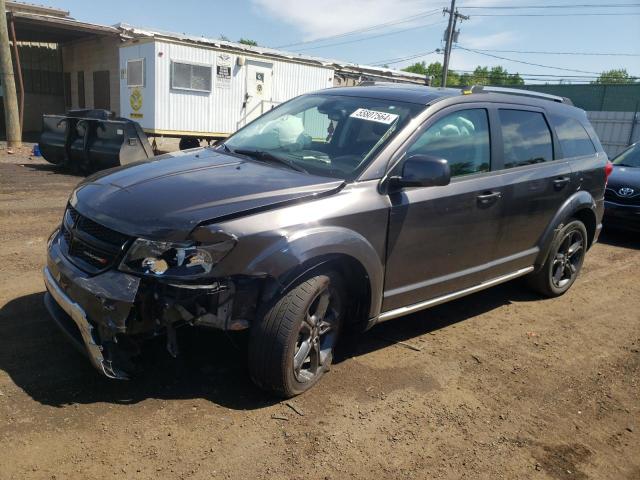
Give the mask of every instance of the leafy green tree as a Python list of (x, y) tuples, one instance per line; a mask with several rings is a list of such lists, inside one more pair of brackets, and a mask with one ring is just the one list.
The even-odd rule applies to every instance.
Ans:
[(599, 84), (629, 84), (636, 83), (634, 78), (631, 78), (629, 74), (626, 69), (610, 69), (612, 70), (605, 71), (601, 73), (597, 80), (592, 83)]
[[(460, 74), (450, 70), (447, 77), (447, 87), (479, 85), (523, 85), (524, 81), (518, 73), (512, 74), (502, 67), (498, 66), (494, 67), (478, 66), (471, 74), (467, 73)], [(426, 75), (433, 77), (433, 86), (440, 86), (442, 77), (443, 65), (439, 62), (434, 62), (428, 65), (424, 62), (419, 62), (402, 69), (405, 71)]]
[[(416, 73), (427, 76), (431, 76), (433, 80), (431, 85), (440, 86), (442, 78), (443, 65), (439, 62), (434, 62), (428, 65), (424, 62), (419, 62), (402, 69), (405, 71)], [(447, 87), (460, 85), (459, 76), (456, 72), (450, 70), (447, 77)]]
[(242, 38), (239, 38), (241, 39), (237, 42), (239, 43), (251, 46), (258, 46), (258, 43), (254, 40)]

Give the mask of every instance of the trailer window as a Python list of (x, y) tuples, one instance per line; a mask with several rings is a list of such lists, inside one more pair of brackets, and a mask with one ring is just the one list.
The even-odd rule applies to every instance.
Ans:
[(127, 60), (127, 87), (140, 87), (144, 86), (144, 59), (138, 59), (134, 60)]
[(178, 62), (172, 62), (171, 88), (178, 89), (211, 92), (212, 67), (208, 66), (191, 64)]

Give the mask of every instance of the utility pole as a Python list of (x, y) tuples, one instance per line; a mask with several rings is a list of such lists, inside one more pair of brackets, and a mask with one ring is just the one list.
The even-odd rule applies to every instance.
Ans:
[(450, 9), (443, 9), (444, 13), (449, 13), (449, 20), (447, 29), (445, 33), (446, 37), (445, 38), (446, 43), (445, 46), (441, 86), (445, 88), (448, 74), (449, 64), (451, 53), (452, 45), (456, 36), (455, 29), (458, 19), (465, 20), (469, 19), (469, 17), (461, 14), (455, 9), (455, 4), (456, 0), (451, 0), (451, 5)]
[(5, 0), (0, 0), (0, 13), (2, 18), (0, 18), (0, 69), (4, 106), (7, 143), (7, 147), (17, 147), (21, 146), (21, 137), (20, 120), (13, 66), (9, 42), (9, 38), (7, 25)]

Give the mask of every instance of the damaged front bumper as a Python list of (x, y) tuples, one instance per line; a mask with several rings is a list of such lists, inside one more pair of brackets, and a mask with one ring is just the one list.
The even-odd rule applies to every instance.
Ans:
[[(86, 351), (90, 361), (95, 368), (108, 378), (125, 380), (129, 378), (128, 374), (114, 367), (112, 361), (104, 358), (103, 347), (96, 338), (96, 330), (88, 320), (85, 310), (68, 296), (64, 292), (53, 277), (49, 269), (45, 266), (44, 273), (44, 279), (47, 290), (45, 297), (45, 306), (58, 325), (81, 350)], [(69, 327), (65, 314), (74, 322), (80, 334), (82, 345), (76, 335)]]
[(93, 366), (106, 377), (114, 379), (128, 379), (137, 368), (134, 359), (139, 353), (138, 340), (166, 334), (168, 352), (175, 357), (178, 352), (175, 333), (175, 328), (182, 325), (200, 326), (225, 330), (239, 330), (248, 328), (251, 310), (247, 307), (256, 301), (248, 299), (246, 292), (240, 292), (240, 299), (236, 302), (236, 283), (230, 280), (203, 285), (164, 283), (158, 280), (140, 277), (113, 269), (91, 276), (79, 268), (64, 255), (65, 245), (63, 236), (56, 232), (51, 238), (48, 248), (47, 265), (44, 270), (44, 279), (47, 291), (45, 295), (45, 305), (56, 323), (81, 351), (87, 354)]

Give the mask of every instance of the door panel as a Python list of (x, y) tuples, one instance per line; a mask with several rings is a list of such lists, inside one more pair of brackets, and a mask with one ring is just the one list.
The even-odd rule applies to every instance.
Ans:
[(272, 84), (272, 65), (267, 63), (247, 61), (247, 82), (246, 105), (245, 110), (246, 124), (272, 108), (272, 94), (271, 90)]
[[(413, 304), (471, 286), (493, 277), (498, 261), (496, 250), (501, 228), (504, 206), (502, 177), (488, 170), (493, 160), (487, 109), (476, 104), (444, 110), (430, 119), (423, 129), (414, 136), (405, 156), (415, 153), (446, 158), (454, 177), (449, 185), (441, 187), (411, 188), (390, 195), (391, 203), (383, 311)], [(401, 162), (392, 172), (399, 175), (401, 168)]]
[(389, 310), (412, 304), (471, 286), (494, 276), (497, 240), (500, 233), (504, 200), (499, 198), (485, 203), (478, 196), (502, 191), (501, 177), (490, 173), (481, 177), (462, 179), (447, 186), (411, 189), (390, 196), (392, 204), (390, 220), (383, 311)]
[(526, 267), (532, 265), (539, 251), (539, 241), (546, 228), (560, 207), (576, 188), (575, 177), (568, 161), (562, 160), (553, 160), (559, 156), (557, 140), (542, 109), (510, 106), (499, 106), (497, 117), (500, 121), (499, 134), (501, 139), (503, 163), (505, 167), (514, 166), (503, 170), (505, 202), (504, 233), (498, 251), (500, 257), (515, 255), (520, 257), (519, 267)]

